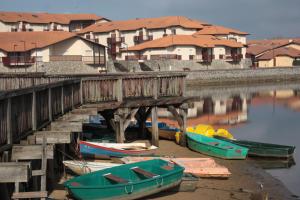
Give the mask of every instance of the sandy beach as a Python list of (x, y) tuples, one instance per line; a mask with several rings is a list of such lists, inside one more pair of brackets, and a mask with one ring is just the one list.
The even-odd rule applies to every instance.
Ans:
[[(241, 200), (254, 199), (263, 199), (261, 195), (265, 196), (267, 195), (269, 199), (279, 200), (296, 199), (288, 189), (278, 180), (273, 177), (251, 161), (247, 160), (225, 160), (214, 158), (217, 163), (226, 166), (232, 174), (228, 179), (201, 178), (198, 182), (197, 189), (195, 192), (162, 192), (158, 194), (150, 196), (143, 199), (159, 199), (163, 200), (184, 199), (197, 200), (195, 199), (216, 200), (226, 200), (237, 199)], [(180, 146), (171, 141), (160, 140), (160, 146), (157, 152), (158, 155), (180, 157), (208, 157)], [(50, 197), (54, 199), (66, 199), (66, 193), (61, 186), (59, 190), (55, 190), (51, 193)]]

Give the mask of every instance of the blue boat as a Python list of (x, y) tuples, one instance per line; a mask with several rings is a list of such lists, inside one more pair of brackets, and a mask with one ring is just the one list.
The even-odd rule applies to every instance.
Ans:
[[(163, 122), (158, 122), (159, 137), (165, 139), (171, 140), (175, 140), (175, 136), (176, 132), (178, 132), (181, 130), (175, 127), (170, 126)], [(149, 131), (152, 132), (152, 122), (146, 122), (146, 126)]]

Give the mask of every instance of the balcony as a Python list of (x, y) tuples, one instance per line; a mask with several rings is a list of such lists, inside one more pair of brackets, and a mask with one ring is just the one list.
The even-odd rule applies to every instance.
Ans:
[(133, 55), (129, 56), (125, 56), (125, 60), (128, 61), (132, 61), (143, 60), (147, 60), (147, 55)]
[(2, 62), (4, 66), (27, 66), (31, 65), (35, 63), (35, 57), (25, 56), (9, 56), (7, 57), (2, 57)]
[(209, 55), (206, 54), (202, 55), (202, 61), (206, 63), (208, 63), (212, 62), (213, 58), (214, 60), (214, 55)]
[(105, 63), (105, 56), (90, 56), (72, 55), (54, 55), (50, 56), (50, 62), (65, 61), (82, 62), (86, 64), (93, 65), (104, 65)]
[(134, 40), (133, 38), (135, 44), (139, 44), (144, 42), (153, 40), (153, 36), (151, 35), (142, 35), (138, 36), (134, 36)]
[(125, 42), (125, 38), (123, 37), (110, 37), (112, 38), (107, 38), (107, 44), (118, 44), (124, 42)]
[(82, 56), (82, 62), (89, 65), (104, 65), (105, 63), (105, 56)]
[(190, 60), (201, 61), (203, 60), (202, 55), (190, 55), (189, 58)]
[[(225, 55), (224, 57), (224, 60), (229, 61), (236, 62), (240, 62), (243, 57), (243, 55), (241, 54), (233, 54), (229, 55)], [(220, 58), (221, 60), (221, 55)]]
[(181, 60), (182, 58), (182, 56), (181, 55), (173, 54), (160, 54), (158, 55), (151, 55), (150, 58), (152, 60), (166, 60), (170, 59)]

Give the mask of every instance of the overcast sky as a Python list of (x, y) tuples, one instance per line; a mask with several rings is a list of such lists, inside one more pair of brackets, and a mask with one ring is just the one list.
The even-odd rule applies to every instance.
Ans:
[(215, 24), (236, 28), (242, 31), (248, 32), (251, 34), (250, 38), (290, 37), (300, 37), (300, 0), (0, 0), (0, 11), (52, 12), (73, 13), (94, 13), (108, 18), (114, 20), (118, 20), (134, 18), (151, 17), (177, 15), (181, 15)]

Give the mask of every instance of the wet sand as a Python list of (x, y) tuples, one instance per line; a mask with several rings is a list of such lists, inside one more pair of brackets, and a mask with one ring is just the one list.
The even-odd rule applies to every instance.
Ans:
[[(268, 195), (269, 199), (278, 200), (296, 199), (280, 181), (276, 179), (259, 167), (255, 165), (252, 161), (242, 160), (226, 160), (214, 158), (216, 162), (227, 167), (232, 174), (228, 179), (208, 179), (201, 178), (198, 182), (198, 186), (196, 192), (164, 192), (144, 198), (145, 199), (174, 200), (185, 199), (192, 200), (196, 199), (211, 200), (229, 200), (234, 199), (245, 200), (252, 199), (259, 200), (263, 198), (254, 197), (263, 193)], [(160, 146), (157, 152), (158, 155), (172, 156), (177, 157), (208, 157), (206, 156), (192, 151), (187, 148), (183, 148), (171, 141), (160, 140)], [(52, 192), (51, 197), (55, 199), (65, 199), (65, 192), (61, 187), (61, 190), (56, 190)]]

